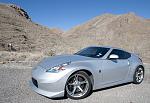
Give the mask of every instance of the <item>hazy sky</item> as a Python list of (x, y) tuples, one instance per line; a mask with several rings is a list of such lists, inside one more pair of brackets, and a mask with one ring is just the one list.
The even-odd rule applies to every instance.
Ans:
[(105, 13), (120, 14), (131, 12), (135, 12), (138, 15), (146, 18), (150, 18), (150, 0), (0, 0), (1, 3), (11, 3), (19, 5), (26, 10), (34, 22), (50, 27), (57, 27), (66, 30), (76, 25), (83, 23), (88, 20), (96, 16), (101, 15)]

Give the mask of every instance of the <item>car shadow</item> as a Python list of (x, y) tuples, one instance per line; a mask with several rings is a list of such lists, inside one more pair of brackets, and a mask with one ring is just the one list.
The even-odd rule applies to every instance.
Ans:
[(55, 100), (60, 100), (69, 99), (66, 97), (58, 97), (56, 98), (50, 98), (48, 99)]
[[(94, 90), (86, 97), (88, 97), (94, 92), (104, 91), (110, 89), (119, 87), (127, 85), (132, 84), (132, 82), (128, 82), (128, 83), (121, 84), (113, 86), (100, 89)], [(44, 96), (45, 97), (52, 100), (63, 100), (68, 98), (66, 96), (64, 97), (51, 98)], [(41, 94), (40, 93), (40, 95), (41, 95)], [(43, 95), (42, 94), (42, 96), (43, 96)]]
[(95, 90), (93, 90), (93, 92), (104, 91), (110, 89), (119, 87), (127, 85), (132, 84), (132, 82), (127, 82), (129, 83), (125, 83), (121, 84), (108, 87)]
[(66, 96), (62, 97), (58, 97), (52, 98), (39, 94), (40, 95), (48, 99), (55, 100), (63, 100), (68, 98)]

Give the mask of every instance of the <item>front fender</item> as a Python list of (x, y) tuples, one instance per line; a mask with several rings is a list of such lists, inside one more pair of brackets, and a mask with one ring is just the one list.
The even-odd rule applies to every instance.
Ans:
[(78, 63), (74, 63), (68, 66), (67, 65), (67, 69), (71, 69), (71, 72), (69, 74), (71, 75), (76, 72), (79, 71), (87, 71), (91, 73), (93, 75), (89, 77), (92, 79), (93, 89), (97, 88), (96, 87), (96, 82), (95, 81), (99, 80), (99, 75), (98, 77), (99, 73), (99, 68), (97, 64), (97, 62), (76, 62)]

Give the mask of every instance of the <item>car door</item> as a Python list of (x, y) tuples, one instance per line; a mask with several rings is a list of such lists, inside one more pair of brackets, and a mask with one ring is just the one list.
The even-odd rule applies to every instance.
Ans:
[[(106, 84), (120, 81), (124, 80), (128, 74), (129, 68), (129, 63), (128, 58), (130, 57), (130, 53), (128, 53), (122, 50), (114, 49), (113, 49), (111, 53), (109, 55), (106, 60), (103, 60), (102, 65), (102, 71), (103, 79), (102, 77), (103, 84)], [(118, 55), (118, 59), (109, 59), (109, 56), (113, 54)]]

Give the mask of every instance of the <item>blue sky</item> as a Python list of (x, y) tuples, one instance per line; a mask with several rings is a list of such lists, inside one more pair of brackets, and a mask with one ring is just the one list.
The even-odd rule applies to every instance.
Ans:
[(64, 30), (67, 30), (76, 25), (78, 25), (85, 22), (90, 19), (96, 16), (101, 15), (105, 13), (120, 14), (122, 14), (130, 12), (135, 12), (136, 14), (145, 18), (150, 18), (150, 0), (0, 0), (1, 3), (11, 3), (19, 5), (26, 10), (34, 22), (35, 22), (48, 27), (51, 28), (55, 27), (60, 28)]

